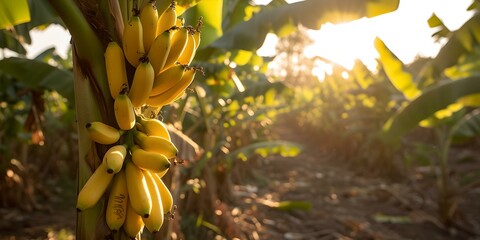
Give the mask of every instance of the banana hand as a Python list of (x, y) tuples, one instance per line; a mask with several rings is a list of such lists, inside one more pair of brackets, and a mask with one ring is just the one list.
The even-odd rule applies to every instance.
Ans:
[(163, 106), (169, 104), (177, 99), (182, 96), (185, 90), (192, 82), (195, 76), (196, 69), (191, 69), (186, 71), (180, 80), (172, 87), (166, 91), (160, 94), (154, 96), (150, 96), (146, 102), (147, 105), (156, 107)]
[(155, 77), (151, 93), (150, 91), (150, 96), (157, 95), (162, 93), (166, 91), (178, 83), (184, 74), (185, 70), (185, 66), (181, 65), (174, 65), (163, 71)]

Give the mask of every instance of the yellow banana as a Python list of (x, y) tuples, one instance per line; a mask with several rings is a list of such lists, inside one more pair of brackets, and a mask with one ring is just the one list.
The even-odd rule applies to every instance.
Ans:
[(159, 190), (153, 177), (148, 171), (143, 171), (146, 178), (149, 191), (152, 198), (152, 210), (150, 216), (147, 218), (143, 218), (144, 223), (147, 228), (150, 232), (154, 233), (158, 232), (163, 224), (164, 220), (164, 211), (160, 194)]
[(122, 48), (115, 42), (110, 42), (107, 46), (105, 53), (105, 59), (107, 79), (109, 84), (109, 87), (112, 98), (116, 99), (123, 87), (126, 86), (128, 87), (128, 80), (126, 70), (124, 54)]
[(135, 119), (135, 113), (133, 107), (133, 105), (129, 97), (124, 93), (122, 93), (115, 99), (114, 104), (114, 111), (116, 120), (119, 127), (123, 130), (128, 130), (132, 129), (135, 124), (136, 120)]
[(118, 141), (123, 132), (122, 130), (119, 130), (101, 122), (95, 121), (94, 122), (90, 122), (85, 125), (90, 138), (92, 140), (98, 143), (108, 145), (108, 144), (112, 144)]
[(126, 182), (125, 171), (122, 171), (114, 176), (110, 192), (105, 215), (106, 215), (106, 222), (109, 227), (113, 232), (117, 232), (124, 223), (125, 221), (127, 212), (128, 194)]
[(165, 170), (170, 168), (170, 162), (166, 156), (160, 153), (151, 151), (147, 151), (141, 148), (137, 145), (133, 145), (131, 149), (132, 155), (132, 160), (135, 165), (139, 168), (150, 171), (155, 172), (161, 172)]
[[(145, 226), (141, 216), (135, 212), (135, 211), (130, 201), (127, 205), (127, 209), (126, 218), (124, 223), (123, 228), (125, 232), (129, 237), (133, 239), (137, 239), (137, 237), (143, 230), (144, 226)], [(131, 196), (131, 194), (128, 195)]]
[(193, 59), (195, 55), (196, 51), (195, 33), (189, 33), (187, 43), (183, 51), (177, 60), (180, 64), (189, 65)]
[(150, 96), (157, 95), (162, 93), (166, 91), (177, 83), (179, 82), (183, 75), (184, 74), (185, 66), (181, 65), (177, 64), (179, 65), (174, 65), (163, 71), (155, 77), (151, 93), (150, 91)]
[(172, 31), (167, 31), (160, 33), (155, 39), (148, 53), (148, 58), (154, 70), (155, 75), (157, 75), (164, 66), (171, 47), (171, 45)]
[(171, 6), (172, 2), (173, 1), (165, 0), (159, 0), (161, 1), (156, 1), (156, 5), (159, 16), (160, 16)]
[(157, 174), (152, 174), (152, 176), (157, 186), (158, 190), (159, 190), (163, 208), (164, 213), (167, 213), (171, 211), (173, 206), (173, 198), (168, 188)]
[(149, 136), (155, 136), (162, 137), (170, 141), (171, 141), (171, 138), (167, 128), (165, 124), (161, 121), (157, 119), (141, 117), (139, 117), (139, 122), (142, 128), (144, 133)]
[(200, 44), (201, 40), (201, 36), (200, 31), (196, 30), (194, 35), (193, 36), (195, 40), (195, 51), (197, 50)]
[(142, 9), (140, 15), (140, 19), (142, 24), (143, 34), (143, 40), (145, 52), (149, 52), (150, 47), (152, 44), (156, 36), (156, 32), (158, 19), (158, 13), (155, 5), (155, 1), (152, 1), (148, 0), (148, 2)]
[(103, 158), (103, 161), (106, 162), (107, 168), (107, 172), (113, 174), (119, 173), (122, 168), (125, 159), (127, 154), (127, 149), (125, 145), (117, 145), (108, 149)]
[(175, 26), (179, 28), (184, 27), (185, 21), (186, 20), (182, 17), (177, 17), (176, 21)]
[(186, 71), (178, 83), (177, 83), (172, 87), (166, 91), (160, 94), (154, 96), (150, 96), (146, 102), (147, 105), (152, 106), (164, 106), (168, 104), (169, 104), (177, 99), (183, 94), (185, 90), (192, 82), (195, 76), (196, 70), (192, 68)]
[(129, 200), (135, 212), (141, 216), (147, 218), (150, 214), (152, 206), (152, 200), (146, 182), (145, 177), (142, 170), (133, 164), (132, 162), (128, 161), (125, 168), (126, 174), (127, 183), (127, 187), (129, 195)]
[(186, 28), (175, 29), (172, 39), (171, 48), (167, 57), (167, 59), (165, 63), (164, 68), (165, 69), (169, 67), (175, 63), (184, 50), (188, 40), (188, 34), (189, 36), (188, 29)]
[(164, 155), (169, 159), (176, 157), (178, 153), (178, 151), (174, 144), (166, 138), (154, 136), (148, 136), (145, 134), (141, 132), (137, 131), (134, 136), (135, 143), (136, 143), (143, 149), (147, 151), (155, 152), (160, 153)]
[(159, 16), (157, 25), (156, 34), (158, 35), (167, 30), (175, 26), (177, 19), (177, 15), (175, 9), (175, 5), (172, 0), (172, 4)]
[(154, 71), (150, 62), (146, 61), (139, 64), (135, 71), (131, 87), (128, 95), (134, 107), (141, 107), (147, 100), (152, 88), (154, 79)]
[(105, 162), (102, 162), (93, 173), (82, 188), (79, 193), (77, 199), (77, 204), (76, 206), (77, 210), (82, 211), (89, 208), (93, 207), (97, 203), (104, 193), (111, 181), (114, 175), (107, 173), (107, 167)]
[(159, 172), (155, 173), (151, 173), (154, 174), (161, 178), (167, 173), (169, 169), (166, 169), (166, 170)]
[(125, 25), (124, 29), (123, 42), (123, 48), (125, 56), (127, 60), (132, 66), (136, 67), (140, 64), (140, 60), (145, 54), (143, 38), (143, 33), (142, 24), (139, 16), (132, 16), (129, 22)]

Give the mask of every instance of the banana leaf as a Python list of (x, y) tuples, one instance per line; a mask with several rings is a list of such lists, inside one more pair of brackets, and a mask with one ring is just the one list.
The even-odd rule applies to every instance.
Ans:
[(386, 141), (392, 141), (397, 139), (418, 125), (418, 123), (440, 110), (455, 102), (459, 99), (470, 94), (480, 93), (480, 75), (469, 77), (453, 81), (447, 81), (427, 89), (418, 97), (396, 113), (383, 127), (383, 136)]
[(30, 22), (30, 11), (28, 5), (27, 0), (19, 0), (15, 1), (7, 0), (0, 0), (0, 29), (4, 29), (12, 27), (21, 23)]
[(477, 136), (480, 136), (480, 109), (476, 109), (463, 117), (459, 122), (454, 125), (450, 133), (451, 138), (453, 143), (460, 143)]
[(287, 141), (261, 141), (263, 142), (258, 142), (247, 145), (229, 153), (225, 158), (226, 162), (230, 162), (236, 159), (240, 159), (244, 161), (249, 160), (247, 159), (256, 154), (260, 155), (262, 157), (266, 157), (273, 154), (279, 154), (284, 157), (293, 157), (299, 154), (302, 148), (299, 144)]
[(72, 72), (52, 66), (46, 63), (40, 61), (14, 57), (0, 60), (0, 73), (12, 76), (18, 81), (24, 84), (29, 88), (39, 90), (39, 89), (50, 90), (55, 90), (72, 103), (74, 102), (73, 85), (73, 76)]
[(375, 43), (375, 47), (380, 56), (379, 60), (382, 65), (385, 72), (393, 86), (404, 95), (406, 99), (411, 100), (418, 96), (421, 92), (413, 81), (413, 77), (410, 73), (406, 71), (403, 64), (385, 44), (381, 39), (377, 37), (374, 42)]
[(250, 20), (237, 24), (230, 28), (210, 45), (209, 47), (225, 49), (241, 49), (251, 51), (260, 48), (264, 41), (267, 33), (271, 31), (284, 29), (285, 26), (302, 24), (308, 28), (315, 29), (319, 29), (321, 25), (327, 22), (336, 23), (355, 20), (365, 16), (371, 17), (396, 10), (399, 2), (398, 0), (338, 0), (334, 1), (328, 0), (308, 0), (272, 8), (268, 8), (256, 14)]
[(448, 41), (440, 50), (436, 57), (424, 66), (417, 78), (416, 82), (420, 85), (428, 85), (440, 79), (439, 77), (445, 69), (454, 65), (458, 62), (460, 57), (474, 50), (475, 46), (480, 43), (480, 28), (478, 27), (480, 24), (480, 14), (477, 13), (460, 27), (458, 30), (452, 32)]

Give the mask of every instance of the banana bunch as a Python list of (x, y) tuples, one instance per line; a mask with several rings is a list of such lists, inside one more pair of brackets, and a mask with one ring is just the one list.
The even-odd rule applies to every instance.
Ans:
[[(124, 28), (122, 43), (113, 41), (108, 44), (105, 51), (106, 70), (110, 93), (114, 101), (114, 109), (116, 125), (111, 125), (98, 121), (89, 122), (85, 125), (86, 131), (93, 142), (105, 145), (107, 150), (104, 154), (101, 162), (78, 193), (77, 210), (83, 211), (96, 205), (105, 194), (106, 199), (105, 210), (105, 221), (113, 233), (123, 230), (130, 238), (135, 238), (146, 228), (151, 232), (159, 231), (165, 219), (165, 214), (172, 212), (173, 202), (172, 195), (162, 179), (171, 166), (171, 162), (176, 158), (178, 150), (172, 142), (165, 124), (147, 112), (149, 108), (160, 108), (171, 103), (182, 96), (187, 88), (192, 82), (199, 68), (189, 66), (199, 45), (201, 20), (196, 28), (184, 25), (183, 19), (177, 18), (174, 1), (161, 13), (156, 9), (154, 1), (144, 0), (141, 9), (134, 7), (133, 14)], [(134, 72), (127, 74), (127, 63), (134, 67)]]
[[(182, 96), (187, 88), (192, 82), (198, 68), (189, 66), (193, 59), (200, 43), (200, 33), (201, 21), (194, 27), (184, 25), (182, 19), (177, 17), (174, 0), (165, 11), (160, 14), (155, 7), (154, 1), (149, 1), (141, 10), (137, 10), (125, 25), (122, 43), (124, 55), (128, 63), (136, 69), (130, 86), (128, 95), (134, 107), (141, 107), (146, 105), (159, 108), (169, 104)], [(116, 96), (119, 90), (119, 86), (126, 84), (122, 74), (115, 73), (123, 77), (113, 77), (109, 86), (114, 86), (112, 97)], [(112, 72), (118, 72), (118, 69), (125, 69), (123, 58), (119, 57), (115, 60), (123, 63), (106, 62), (108, 70), (110, 67)], [(117, 55), (121, 54), (111, 53)]]
[(121, 227), (129, 237), (135, 238), (145, 227), (152, 233), (159, 231), (164, 221), (164, 215), (170, 212), (173, 206), (173, 197), (161, 178), (166, 174), (171, 165), (171, 161), (177, 156), (178, 150), (172, 142), (169, 133), (165, 124), (157, 119), (135, 115), (134, 109), (127, 95), (121, 92), (114, 101), (115, 115), (119, 129), (100, 122), (90, 122), (85, 125), (91, 141), (109, 146), (100, 164), (79, 192), (77, 202), (77, 210), (83, 211), (96, 205), (109, 188), (105, 214), (106, 222), (113, 233), (119, 231)]

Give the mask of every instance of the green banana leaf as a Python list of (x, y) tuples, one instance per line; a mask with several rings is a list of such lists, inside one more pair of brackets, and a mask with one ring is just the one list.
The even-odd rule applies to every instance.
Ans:
[(448, 81), (442, 84), (437, 85), (427, 89), (418, 97), (412, 101), (402, 109), (397, 112), (384, 126), (383, 131), (383, 136), (387, 141), (397, 139), (404, 134), (418, 125), (418, 123), (440, 110), (455, 102), (462, 97), (472, 94), (480, 93), (480, 75), (477, 75), (453, 81)]
[(39, 89), (52, 90), (59, 92), (63, 97), (67, 98), (69, 102), (74, 103), (73, 84), (73, 75), (71, 71), (59, 69), (41, 61), (14, 57), (0, 60), (0, 74), (5, 74), (13, 77), (24, 84), (29, 88), (39, 90)]
[(416, 82), (420, 85), (428, 85), (440, 79), (439, 77), (445, 69), (454, 65), (458, 62), (460, 57), (474, 50), (475, 46), (480, 43), (480, 28), (478, 27), (480, 24), (480, 14), (477, 13), (460, 27), (460, 28), (452, 32), (448, 41), (440, 50), (436, 57), (433, 59), (422, 68), (421, 73), (417, 77), (418, 80)]
[(201, 30), (202, 32), (202, 37), (199, 48), (203, 48), (203, 47), (208, 45), (216, 39), (223, 34), (222, 27), (222, 19), (223, 0), (203, 0), (194, 7), (190, 8), (181, 16), (185, 18), (186, 25), (195, 25), (199, 18), (203, 17), (203, 25)]
[(248, 21), (239, 23), (229, 29), (219, 38), (212, 43), (210, 47), (226, 49), (232, 49), (255, 50), (261, 47), (265, 39), (267, 33), (273, 30), (283, 29), (284, 26), (301, 24), (312, 29), (319, 29), (321, 25), (327, 22), (336, 23), (355, 20), (365, 16), (371, 17), (396, 10), (398, 6), (398, 0), (378, 0), (374, 1), (362, 0), (339, 0), (335, 1), (325, 0), (308, 0), (272, 8), (268, 8), (256, 14)]
[(12, 32), (5, 30), (0, 30), (0, 48), (5, 48), (22, 55), (26, 55), (26, 50), (22, 44), (16, 37)]
[(244, 161), (249, 160), (247, 159), (256, 154), (257, 154), (263, 157), (266, 157), (273, 154), (279, 154), (284, 157), (292, 157), (296, 156), (300, 153), (302, 148), (299, 144), (287, 141), (264, 141), (260, 142), (254, 143), (243, 147), (231, 152), (224, 157), (226, 161), (230, 162), (236, 159), (240, 159)]
[(413, 77), (410, 73), (406, 71), (403, 64), (385, 44), (381, 39), (377, 37), (374, 42), (376, 49), (380, 56), (379, 60), (388, 78), (395, 88), (399, 91), (404, 95), (406, 99), (411, 100), (417, 97), (421, 92), (413, 81)]
[(475, 109), (475, 110), (466, 115), (457, 123), (452, 127), (450, 134), (453, 143), (460, 143), (477, 136), (480, 136), (480, 109)]
[(19, 0), (15, 1), (7, 0), (0, 0), (0, 29), (10, 28), (16, 25), (30, 21), (30, 13), (28, 5), (27, 0)]

